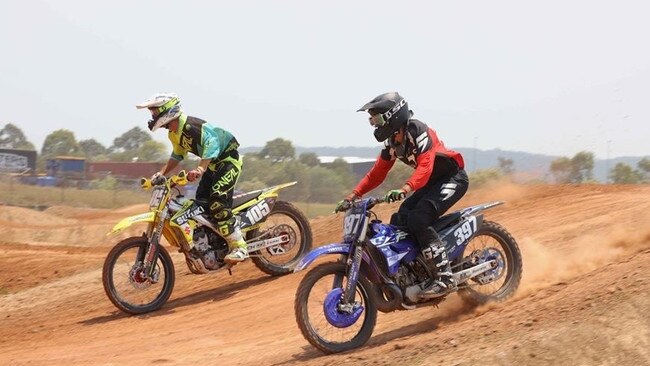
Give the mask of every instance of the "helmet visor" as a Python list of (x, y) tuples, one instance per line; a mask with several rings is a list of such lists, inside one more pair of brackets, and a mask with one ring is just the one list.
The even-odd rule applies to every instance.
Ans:
[(374, 114), (369, 117), (369, 119), (370, 125), (376, 128), (381, 127), (387, 124), (387, 121), (384, 119), (383, 114)]

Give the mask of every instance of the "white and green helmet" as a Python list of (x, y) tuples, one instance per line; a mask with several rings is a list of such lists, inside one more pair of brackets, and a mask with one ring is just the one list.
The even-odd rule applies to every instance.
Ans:
[[(174, 93), (160, 93), (155, 94), (145, 101), (135, 106), (139, 109), (147, 108), (152, 110), (152, 119), (148, 121), (148, 127), (152, 132), (159, 128), (164, 126), (180, 116), (182, 112), (180, 98)], [(154, 117), (154, 111), (159, 113)]]

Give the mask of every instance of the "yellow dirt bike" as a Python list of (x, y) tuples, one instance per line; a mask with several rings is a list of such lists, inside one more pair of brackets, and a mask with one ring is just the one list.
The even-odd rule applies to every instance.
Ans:
[[(118, 223), (107, 235), (115, 234), (136, 223), (148, 223), (147, 230), (140, 236), (131, 237), (117, 243), (108, 254), (103, 266), (102, 281), (107, 296), (118, 309), (131, 314), (141, 314), (159, 309), (169, 299), (175, 283), (175, 271), (172, 259), (161, 243), (162, 236), (182, 253), (191, 272), (197, 274), (205, 274), (225, 269), (230, 271), (232, 266), (224, 262), (224, 257), (228, 252), (228, 246), (208, 216), (207, 202), (200, 202), (184, 197), (180, 188), (188, 183), (185, 171), (178, 174), (154, 183), (150, 179), (142, 178), (141, 184), (144, 189), (152, 189), (149, 212), (125, 218)], [(254, 264), (262, 271), (273, 276), (289, 274), (300, 258), (311, 249), (312, 234), (309, 222), (303, 213), (291, 203), (278, 200), (278, 190), (296, 184), (292, 182), (258, 190), (234, 197), (233, 210), (237, 223), (246, 239), (250, 256)]]

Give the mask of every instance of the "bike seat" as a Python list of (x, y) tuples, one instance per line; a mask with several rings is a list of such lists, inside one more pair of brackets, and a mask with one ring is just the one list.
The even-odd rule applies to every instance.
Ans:
[(434, 222), (433, 227), (436, 232), (440, 231), (444, 228), (457, 221), (461, 218), (461, 211), (457, 211), (450, 214), (444, 215)]
[(262, 192), (260, 189), (259, 191), (255, 191), (238, 195), (233, 197), (233, 202), (232, 207), (235, 208), (243, 204), (248, 201), (252, 200), (258, 197)]
[[(458, 211), (442, 216), (435, 221), (432, 226), (436, 232), (439, 232), (446, 227), (453, 223), (454, 223), (460, 219), (462, 215), (460, 211)], [(397, 229), (408, 232), (408, 227), (404, 225), (398, 225), (394, 225)]]

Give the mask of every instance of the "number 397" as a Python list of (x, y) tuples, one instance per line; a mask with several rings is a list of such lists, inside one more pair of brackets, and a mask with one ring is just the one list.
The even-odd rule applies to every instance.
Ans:
[(476, 217), (471, 216), (468, 221), (464, 222), (459, 228), (454, 231), (454, 234), (457, 239), (456, 242), (459, 245), (470, 239), (472, 235), (476, 232), (477, 226)]

